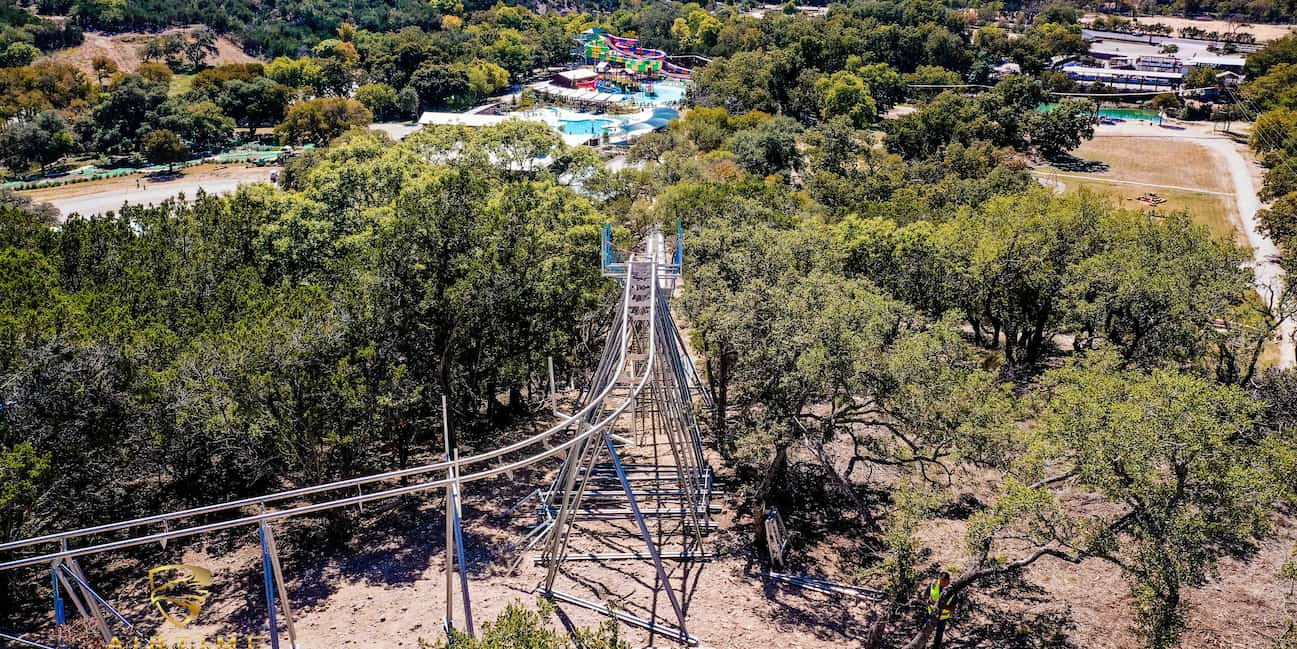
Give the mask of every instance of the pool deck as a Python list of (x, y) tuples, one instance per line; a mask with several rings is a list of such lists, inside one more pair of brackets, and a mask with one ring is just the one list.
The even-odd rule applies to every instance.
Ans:
[[(679, 111), (674, 107), (675, 101), (664, 102), (660, 105), (648, 106), (634, 113), (612, 113), (597, 109), (578, 110), (559, 106), (543, 106), (536, 109), (498, 115), (486, 111), (512, 105), (516, 102), (518, 95), (514, 94), (495, 98), (486, 103), (463, 112), (440, 112), (432, 111), (423, 113), (418, 121), (420, 127), (427, 125), (456, 125), (472, 127), (492, 126), (511, 119), (540, 121), (554, 128), (567, 145), (572, 146), (588, 144), (599, 139), (600, 135), (585, 133), (564, 133), (562, 122), (585, 120), (608, 120), (618, 124), (608, 139), (613, 144), (628, 144), (644, 134), (663, 128), (672, 120), (679, 116)], [(630, 99), (611, 100), (613, 93), (598, 93), (610, 95), (605, 105), (629, 106)], [(529, 88), (537, 89), (550, 83), (546, 81), (528, 85)]]

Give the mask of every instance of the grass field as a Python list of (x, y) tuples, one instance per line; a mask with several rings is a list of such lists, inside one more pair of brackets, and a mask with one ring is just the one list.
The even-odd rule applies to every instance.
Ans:
[(1210, 191), (1231, 192), (1232, 188), (1226, 166), (1206, 149), (1190, 140), (1158, 139), (1139, 137), (1111, 137), (1101, 136), (1085, 142), (1072, 154), (1088, 162), (1099, 162), (1107, 164), (1107, 170), (1081, 173), (1097, 177), (1144, 183), (1187, 187)]
[[(1076, 191), (1082, 188), (1111, 197), (1124, 209), (1148, 211), (1163, 215), (1186, 210), (1195, 221), (1208, 227), (1214, 236), (1231, 237), (1239, 246), (1248, 247), (1248, 241), (1236, 224), (1235, 206), (1232, 197), (1167, 189), (1151, 189), (1130, 185), (1121, 185), (1097, 180), (1082, 180), (1061, 177), (1056, 179), (1063, 184), (1067, 191)], [(1151, 191), (1167, 200), (1155, 208), (1135, 199)]]
[[(1192, 141), (1133, 137), (1096, 137), (1072, 153), (1084, 162), (1082, 167), (1045, 165), (1038, 170), (1045, 178), (1054, 178), (1070, 192), (1081, 188), (1111, 196), (1123, 207), (1167, 214), (1182, 210), (1187, 211), (1195, 221), (1204, 224), (1216, 235), (1233, 238), (1240, 246), (1248, 245), (1239, 219), (1227, 168), (1210, 151)], [(1135, 199), (1151, 191), (1167, 201), (1155, 208)]]
[(169, 96), (177, 96), (188, 92), (192, 86), (194, 75), (187, 75), (177, 74), (172, 77), (168, 91)]

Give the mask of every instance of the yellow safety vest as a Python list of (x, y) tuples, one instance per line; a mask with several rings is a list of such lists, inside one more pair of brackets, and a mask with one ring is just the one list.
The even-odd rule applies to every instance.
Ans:
[(930, 601), (927, 608), (929, 615), (940, 613), (938, 620), (948, 620), (951, 616), (953, 607), (950, 601), (941, 602), (942, 590), (939, 582), (934, 582), (931, 586), (929, 591)]

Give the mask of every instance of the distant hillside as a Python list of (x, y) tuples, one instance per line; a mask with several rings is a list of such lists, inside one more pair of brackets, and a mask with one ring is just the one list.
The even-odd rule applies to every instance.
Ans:
[[(39, 60), (52, 60), (71, 64), (88, 73), (92, 73), (91, 62), (96, 56), (106, 56), (114, 60), (122, 70), (135, 70), (142, 61), (141, 49), (147, 40), (165, 34), (186, 33), (196, 28), (192, 27), (177, 28), (155, 33), (140, 33), (128, 32), (109, 35), (101, 33), (87, 32), (83, 43), (76, 47), (56, 51), (41, 57)], [(209, 64), (256, 62), (258, 59), (246, 53), (235, 43), (227, 37), (223, 36), (217, 40), (218, 54), (206, 60)]]

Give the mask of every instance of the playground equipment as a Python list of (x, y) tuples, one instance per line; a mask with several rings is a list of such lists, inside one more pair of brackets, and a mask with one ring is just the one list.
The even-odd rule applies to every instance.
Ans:
[[(594, 376), (581, 393), (575, 413), (559, 413), (550, 363), (550, 399), (558, 424), (518, 442), (462, 458), (443, 406), (444, 460), (432, 464), (0, 544), (0, 571), (48, 565), (57, 631), (54, 644), (2, 633), (0, 638), (39, 649), (63, 649), (68, 598), (108, 642), (116, 628), (141, 638), (136, 626), (94, 589), (76, 559), (146, 545), (236, 528), (256, 528), (260, 540), (270, 647), (280, 648), (278, 613), (282, 613), (290, 647), (298, 647), (293, 613), (272, 530), (273, 522), (393, 497), (445, 490), (446, 631), (454, 628), (456, 590), (464, 617), (462, 632), (474, 634), (461, 505), (464, 484), (540, 465), (552, 457), (564, 460), (552, 482), (534, 492), (541, 521), (520, 541), (514, 568), (534, 546), (543, 548), (534, 561), (547, 571), (536, 591), (551, 600), (595, 610), (676, 642), (693, 645), (698, 641), (687, 632), (685, 616), (689, 563), (707, 559), (702, 536), (711, 526), (713, 475), (704, 457), (694, 409), (695, 396), (708, 408), (713, 406), (670, 313), (670, 298), (680, 275), (683, 251), (680, 229), (670, 262), (661, 232), (652, 232), (642, 250), (625, 258), (612, 247), (610, 227), (604, 226), (602, 246), (602, 273), (621, 282), (622, 296), (613, 311), (607, 339)], [(615, 608), (556, 589), (565, 562), (629, 561), (651, 569), (655, 583), (644, 604), (645, 616), (628, 613), (624, 601)], [(643, 550), (600, 552), (598, 546), (619, 530), (627, 532)], [(659, 593), (667, 596), (673, 625), (657, 619)], [(665, 560), (686, 571), (677, 590)], [(402, 486), (378, 485), (400, 479), (414, 479)], [(106, 535), (124, 532), (118, 540), (104, 540)], [(225, 520), (200, 522), (222, 513)]]
[(647, 85), (650, 92), (651, 90), (651, 84), (644, 84), (625, 76), (619, 76), (615, 77), (601, 77), (595, 84), (595, 89), (602, 92), (629, 94), (639, 92), (645, 90)]
[(662, 50), (639, 47), (637, 39), (614, 36), (604, 32), (593, 32), (590, 39), (584, 45), (585, 55), (590, 58), (623, 64), (628, 71), (643, 73), (660, 73), (671, 78), (688, 79), (692, 73), (691, 69), (676, 65), (667, 61), (667, 54)]

